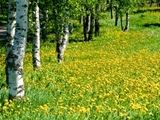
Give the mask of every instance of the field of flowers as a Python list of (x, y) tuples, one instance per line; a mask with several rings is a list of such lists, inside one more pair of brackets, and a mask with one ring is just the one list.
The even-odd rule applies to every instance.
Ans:
[[(41, 46), (41, 57), (42, 67), (34, 72), (32, 67), (32, 63), (30, 43), (28, 43), (24, 64), (24, 71), (26, 96), (23, 100), (7, 101), (8, 94), (8, 90), (5, 84), (5, 69), (4, 59), (5, 61), (4, 47), (1, 46), (0, 51), (0, 109), (0, 120), (160, 120), (160, 32), (160, 28), (155, 24), (160, 23), (160, 12), (154, 11), (147, 11), (143, 13), (136, 13), (131, 16), (131, 30), (127, 32), (120, 31), (120, 27), (114, 27), (114, 20), (101, 20), (102, 27), (101, 32), (101, 36), (90, 42), (74, 42), (70, 43), (66, 50), (64, 62), (60, 65), (56, 61), (55, 45), (52, 43), (43, 43)], [(72, 38), (77, 34), (73, 34)]]

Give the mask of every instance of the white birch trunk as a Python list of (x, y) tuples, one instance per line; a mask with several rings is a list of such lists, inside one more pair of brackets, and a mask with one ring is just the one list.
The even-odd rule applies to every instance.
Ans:
[(68, 43), (69, 37), (69, 32), (68, 25), (64, 25), (62, 29), (62, 34), (58, 33), (56, 35), (57, 43), (57, 47), (58, 57), (57, 55), (58, 59), (58, 62), (61, 63), (63, 59), (64, 53), (65, 50)]
[(33, 64), (34, 69), (37, 68), (39, 68), (41, 64), (40, 63), (40, 27), (39, 12), (39, 7), (37, 3), (35, 3), (35, 9), (34, 13), (35, 25), (34, 30), (35, 28), (35, 34), (34, 34), (32, 50)]
[[(55, 19), (56, 35), (56, 52), (58, 53), (57, 58), (59, 63), (61, 63), (63, 59), (65, 49), (66, 49), (69, 39), (69, 19), (70, 21), (69, 14), (70, 14), (69, 11), (68, 0), (66, 0), (62, 1), (65, 3), (61, 3), (63, 2), (56, 0), (53, 0), (53, 5), (55, 6), (54, 13)], [(61, 6), (59, 5), (66, 5), (62, 7), (62, 6), (61, 7), (60, 9), (59, 6)]]
[(11, 51), (13, 44), (15, 34), (15, 30), (16, 18), (16, 0), (9, 0), (8, 3), (8, 16), (7, 31), (7, 36), (6, 51), (6, 57), (10, 51)]
[(26, 43), (27, 34), (28, 28), (28, 22), (27, 18), (28, 12), (28, 0), (17, 0), (16, 5), (16, 31), (15, 35), (14, 42), (11, 52), (10, 51), (7, 57), (7, 76), (9, 88), (9, 99), (17, 98), (21, 98), (24, 97), (25, 89), (24, 90), (23, 73), (23, 61), (25, 53)]

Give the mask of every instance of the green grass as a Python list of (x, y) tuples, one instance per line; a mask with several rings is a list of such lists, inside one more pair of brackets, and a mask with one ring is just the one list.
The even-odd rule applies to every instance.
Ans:
[(82, 39), (82, 35), (76, 31), (71, 37), (73, 41), (69, 44), (65, 52), (64, 62), (62, 64), (58, 64), (56, 60), (55, 45), (54, 43), (46, 42), (41, 45), (41, 60), (42, 66), (39, 70), (35, 71), (32, 70), (31, 45), (29, 42), (28, 45), (24, 63), (24, 78), (26, 94), (24, 100), (15, 100), (9, 104), (7, 100), (8, 90), (5, 84), (5, 54), (4, 45), (1, 45), (0, 52), (0, 97), (0, 120), (8, 119), (11, 120), (84, 120), (142, 120), (160, 120), (160, 65), (160, 35), (159, 33), (160, 29), (158, 25), (160, 22), (160, 13), (157, 11), (147, 11), (146, 8), (144, 12), (132, 13), (130, 31), (124, 32), (120, 30), (120, 26), (114, 28), (114, 20), (110, 20), (108, 13), (104, 14), (101, 20), (101, 32), (100, 37), (94, 38), (92, 42), (74, 42), (74, 38), (78, 41)]

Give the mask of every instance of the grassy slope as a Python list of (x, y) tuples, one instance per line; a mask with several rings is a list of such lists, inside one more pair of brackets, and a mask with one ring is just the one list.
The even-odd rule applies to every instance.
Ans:
[[(56, 60), (55, 47), (54, 43), (46, 43), (41, 45), (41, 52), (42, 68), (36, 71), (32, 71), (31, 54), (31, 49), (28, 47), (24, 64), (25, 75), (26, 98), (21, 101), (14, 102), (10, 104), (6, 101), (7, 97), (7, 89), (5, 85), (4, 59), (4, 48), (0, 47), (0, 80), (2, 81), (0, 84), (1, 88), (0, 95), (0, 119), (11, 119), (24, 120), (29, 119), (34, 120), (38, 119), (53, 120), (76, 120), (74, 119), (80, 120), (87, 119), (92, 120), (96, 119), (122, 120), (120, 119), (145, 120), (151, 119), (152, 120), (160, 119), (160, 90), (159, 92), (160, 84), (160, 40), (159, 42), (160, 35), (159, 33), (160, 29), (158, 26), (160, 22), (160, 12), (146, 12), (133, 14), (131, 16), (131, 30), (127, 32), (122, 32), (119, 27), (114, 27), (114, 21), (109, 19), (105, 13), (101, 22), (102, 27), (101, 32), (101, 36), (93, 41), (84, 43), (82, 42), (74, 43), (76, 42), (71, 43), (67, 48), (63, 64), (57, 64)], [(72, 35), (72, 39), (77, 38), (77, 33)]]

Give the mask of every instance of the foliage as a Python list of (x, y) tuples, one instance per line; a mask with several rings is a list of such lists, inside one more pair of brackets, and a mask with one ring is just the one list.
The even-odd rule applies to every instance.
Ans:
[[(0, 94), (0, 120), (6, 119), (15, 120), (39, 120), (43, 119), (48, 120), (73, 120), (78, 119), (99, 120), (103, 119), (116, 120), (128, 119), (135, 120), (156, 120), (160, 119), (160, 99), (159, 101), (160, 93), (160, 65), (159, 67), (160, 59), (160, 44), (159, 37), (160, 37), (158, 24), (160, 19), (160, 13), (156, 11), (146, 11), (143, 13), (132, 14), (132, 19), (131, 24), (133, 25), (130, 31), (126, 32), (120, 31), (117, 27), (113, 27), (113, 20), (108, 19), (106, 12), (100, 23), (103, 26), (101, 30), (101, 36), (90, 42), (72, 43), (69, 45), (66, 51), (64, 63), (58, 65), (56, 61), (55, 45), (51, 43), (44, 43), (41, 47), (41, 54), (42, 68), (36, 71), (32, 70), (31, 44), (28, 43), (27, 51), (24, 64), (26, 96), (23, 100), (7, 101), (7, 95), (8, 91), (5, 85), (5, 67), (4, 63), (5, 59), (4, 47), (0, 46), (0, 77), (1, 81), (0, 85), (1, 89)], [(73, 36), (79, 36), (79, 34), (73, 34)]]

